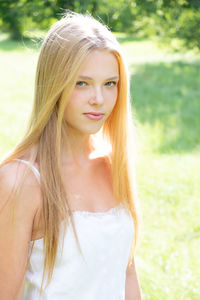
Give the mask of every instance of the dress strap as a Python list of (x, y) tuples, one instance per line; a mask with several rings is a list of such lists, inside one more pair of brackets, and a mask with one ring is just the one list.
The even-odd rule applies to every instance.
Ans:
[(37, 168), (34, 166), (28, 161), (20, 159), (15, 159), (13, 160), (19, 161), (29, 166), (35, 175), (39, 183), (40, 183), (40, 174)]

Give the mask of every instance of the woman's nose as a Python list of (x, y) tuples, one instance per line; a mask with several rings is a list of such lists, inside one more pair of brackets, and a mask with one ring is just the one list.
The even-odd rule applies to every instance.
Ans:
[(104, 101), (104, 99), (102, 89), (101, 87), (95, 87), (93, 90), (92, 94), (90, 98), (90, 103), (93, 104), (99, 104), (99, 105), (103, 103)]

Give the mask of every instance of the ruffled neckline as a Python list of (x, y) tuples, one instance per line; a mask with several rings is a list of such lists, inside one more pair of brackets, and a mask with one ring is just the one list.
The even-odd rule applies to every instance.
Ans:
[(117, 211), (118, 212), (120, 208), (125, 208), (123, 204), (121, 202), (120, 204), (114, 207), (113, 207), (106, 211), (102, 212), (96, 212), (81, 210), (73, 210), (73, 215), (91, 216), (94, 216), (115, 215)]

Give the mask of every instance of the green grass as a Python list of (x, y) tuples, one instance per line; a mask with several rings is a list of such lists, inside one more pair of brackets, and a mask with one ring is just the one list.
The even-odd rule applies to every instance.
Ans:
[(200, 162), (199, 155), (183, 154), (163, 155), (154, 154), (148, 155), (141, 155), (138, 164), (138, 172), (139, 194), (142, 202), (143, 222), (143, 237), (138, 255), (138, 264), (142, 287), (145, 295), (144, 299), (167, 299), (171, 300), (192, 299), (199, 299), (200, 293), (199, 281), (200, 277), (199, 245), (200, 239), (200, 221), (199, 217), (200, 209), (200, 200), (199, 178)]
[[(138, 150), (137, 171), (137, 178), (143, 218), (143, 227), (141, 244), (136, 257), (136, 263), (139, 275), (144, 300), (200, 300), (200, 263), (199, 254), (200, 232), (200, 133), (200, 56), (191, 52), (180, 53), (172, 53), (165, 47), (159, 47), (154, 41), (135, 39), (123, 34), (117, 35), (121, 43), (128, 60), (131, 78), (131, 90), (135, 121), (137, 129), (137, 146)], [(0, 71), (1, 93), (0, 109), (1, 113), (0, 128), (0, 157), (13, 146), (21, 135), (24, 129), (24, 124), (27, 120), (32, 104), (34, 76), (38, 54), (37, 48), (29, 41), (17, 43), (12, 42), (2, 35), (0, 39)]]
[(15, 42), (6, 39), (6, 36), (0, 36), (0, 71), (1, 93), (0, 110), (1, 114), (0, 123), (0, 155), (6, 152), (11, 147), (15, 145), (16, 141), (20, 138), (24, 128), (24, 124), (27, 120), (30, 112), (33, 98), (34, 78), (38, 53), (29, 43)]
[[(150, 148), (159, 153), (184, 153), (198, 150), (200, 143), (200, 92), (199, 83), (200, 85), (200, 63), (190, 63), (179, 60), (175, 62), (167, 63), (166, 62), (153, 64), (146, 64), (135, 68), (136, 74), (132, 74), (132, 86), (133, 102), (139, 121), (145, 132), (149, 135), (146, 146), (150, 146)], [(152, 128), (154, 133), (151, 136)]]

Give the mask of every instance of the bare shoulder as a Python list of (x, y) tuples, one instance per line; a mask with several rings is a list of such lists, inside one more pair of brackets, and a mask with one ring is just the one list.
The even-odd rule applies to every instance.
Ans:
[[(23, 182), (23, 177), (24, 173), (28, 166), (20, 162), (14, 161), (3, 165), (0, 169), (0, 209), (7, 205), (11, 207), (15, 205), (16, 211), (20, 212), (21, 215), (25, 214), (31, 218), (34, 218), (34, 216), (41, 205), (41, 195), (40, 186), (33, 172), (29, 169), (26, 176)], [(21, 186), (19, 197), (17, 197), (17, 192)]]
[[(21, 288), (25, 273), (29, 245), (32, 235), (35, 216), (41, 201), (39, 184), (32, 171), (27, 172), (27, 175), (23, 182), (23, 175), (26, 169), (26, 166), (19, 162), (12, 162), (0, 167), (0, 247), (1, 251), (0, 260), (1, 269), (0, 276), (0, 299), (16, 299), (19, 289)], [(21, 186), (20, 193), (17, 192)]]

